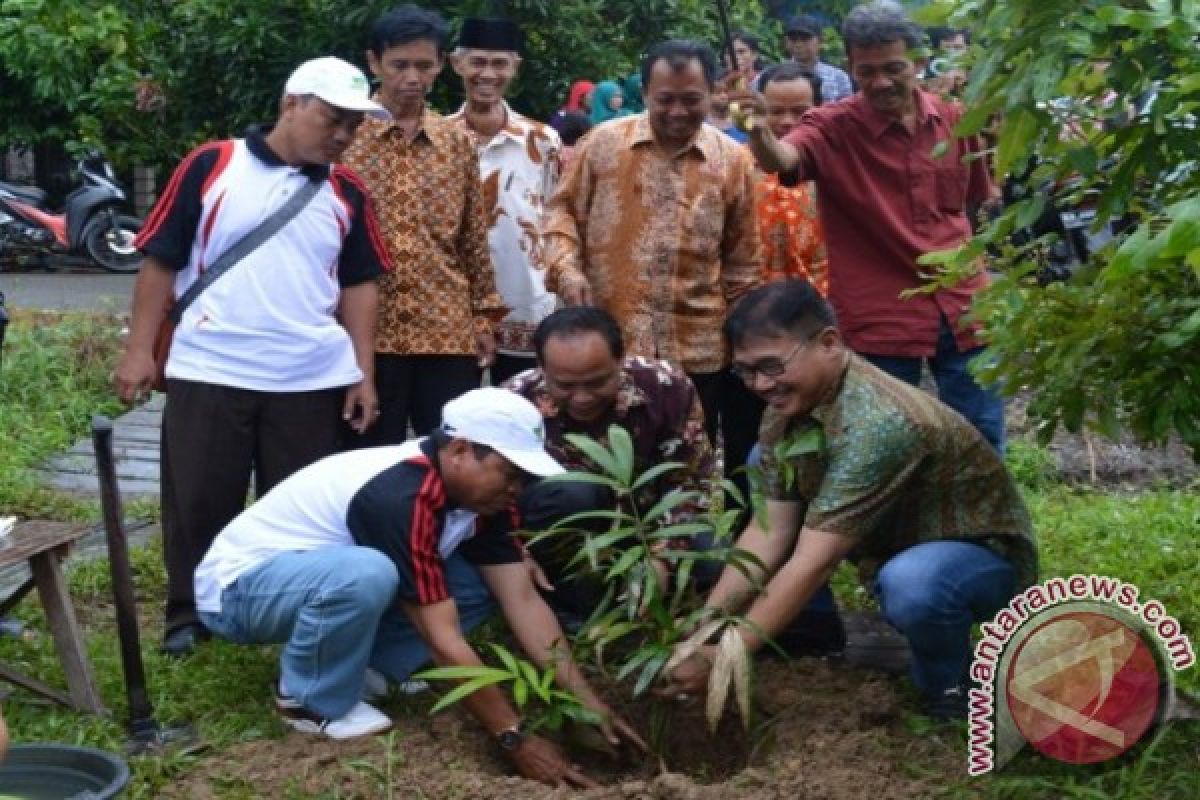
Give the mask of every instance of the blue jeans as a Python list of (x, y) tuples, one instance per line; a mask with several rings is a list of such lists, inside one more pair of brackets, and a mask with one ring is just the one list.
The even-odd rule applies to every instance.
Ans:
[(970, 632), (972, 623), (988, 619), (1010, 600), (1014, 592), (1015, 572), (1009, 561), (982, 545), (960, 540), (945, 540), (922, 543), (900, 552), (885, 563), (878, 574), (873, 589), (886, 619), (907, 638), (912, 652), (911, 675), (917, 688), (931, 697), (966, 681), (970, 663)]
[[(980, 386), (968, 369), (969, 362), (985, 350), (981, 347), (962, 352), (958, 350), (954, 335), (946, 319), (942, 317), (935, 354), (929, 361), (932, 374), (938, 387), (939, 399), (971, 422), (1000, 454), (1004, 453), (1006, 437), (1003, 399), (996, 391)], [(915, 386), (920, 384), (922, 363), (923, 359), (865, 354), (861, 356), (888, 374)]]
[[(380, 551), (368, 547), (343, 546), (278, 554), (245, 573), (222, 591), (220, 613), (200, 612), (204, 626), (224, 638), (243, 644), (286, 643), (281, 653), (281, 688), (306, 708), (329, 720), (342, 717), (360, 700), (365, 670), (368, 665), (399, 681), (430, 658), (425, 643), (394, 600), (398, 579), (395, 564)], [(455, 554), (444, 562), (448, 588), (456, 603), (463, 632), (477, 625), (489, 616), (495, 604), (475, 568), (461, 556)]]

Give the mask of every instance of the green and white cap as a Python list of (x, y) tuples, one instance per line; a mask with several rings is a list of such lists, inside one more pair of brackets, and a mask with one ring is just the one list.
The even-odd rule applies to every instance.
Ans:
[(442, 429), (448, 435), (490, 447), (523, 471), (538, 476), (546, 476), (564, 473), (563, 467), (544, 450), (545, 430), (542, 416), (533, 404), (520, 395), (504, 389), (489, 387), (469, 391), (447, 403), (443, 408)]
[(328, 56), (306, 61), (294, 70), (285, 86), (285, 94), (296, 95), (312, 95), (337, 108), (353, 111), (360, 111), (386, 120), (391, 116), (384, 107), (370, 98), (370, 85), (363, 72), (351, 64), (337, 57)]

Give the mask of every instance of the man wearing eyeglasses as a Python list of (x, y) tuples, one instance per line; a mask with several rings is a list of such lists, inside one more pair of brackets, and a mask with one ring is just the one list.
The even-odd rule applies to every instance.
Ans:
[[(1037, 559), (1029, 514), (1003, 461), (975, 427), (932, 396), (877, 369), (844, 345), (831, 307), (808, 282), (787, 279), (750, 292), (733, 310), (724, 328), (733, 351), (732, 371), (768, 403), (759, 440), (766, 520), (753, 519), (736, 544), (757, 556), (764, 568), (752, 577), (726, 567), (706, 603), (711, 608), (744, 615), (749, 624), (737, 628), (751, 652), (781, 632), (799, 615), (845, 557), (857, 564), (862, 583), (876, 595), (885, 618), (907, 638), (912, 653), (911, 676), (925, 699), (925, 713), (934, 718), (965, 717), (971, 624), (990, 618), (1017, 593), (1036, 581)], [(702, 692), (711, 666), (712, 648), (704, 648), (672, 672), (670, 692)]]
[(780, 174), (782, 183), (814, 180), (827, 245), (831, 302), (837, 312), (846, 343), (881, 369), (914, 385), (919, 384), (924, 361), (929, 363), (941, 399), (972, 422), (998, 451), (1003, 452), (1005, 434), (1003, 401), (996, 392), (981, 387), (968, 370), (968, 363), (982, 352), (977, 326), (963, 321), (975, 295), (989, 283), (982, 263), (976, 273), (954, 286), (905, 297), (926, 282), (917, 259), (927, 253), (956, 248), (972, 236), (966, 209), (993, 201), (1000, 196), (988, 173), (979, 137), (959, 138), (953, 133), (963, 109), (919, 88), (925, 35), (895, 3), (877, 2), (855, 8), (842, 25), (851, 74), (860, 91), (849, 99), (810, 110), (787, 136), (777, 140), (765, 120), (763, 101), (753, 92), (730, 98), (757, 112), (748, 143), (764, 171)]

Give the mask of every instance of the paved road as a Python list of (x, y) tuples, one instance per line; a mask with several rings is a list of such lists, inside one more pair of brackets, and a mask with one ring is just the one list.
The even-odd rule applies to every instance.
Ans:
[(35, 272), (24, 273), (0, 272), (0, 291), (5, 294), (7, 307), (40, 310), (85, 310), (115, 312), (128, 312), (135, 275), (117, 275), (105, 273)]

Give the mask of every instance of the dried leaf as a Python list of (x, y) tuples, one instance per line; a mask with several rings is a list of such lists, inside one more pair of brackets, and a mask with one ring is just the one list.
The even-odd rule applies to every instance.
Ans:
[(736, 701), (741, 714), (744, 728), (748, 731), (751, 723), (751, 694), (752, 672), (750, 657), (743, 638), (734, 627), (730, 626), (722, 637), (722, 647), (726, 646), (727, 640), (733, 665), (733, 682)]
[(734, 666), (730, 648), (726, 646), (727, 636), (722, 636), (710, 674), (706, 704), (706, 717), (710, 732), (715, 732), (725, 707), (733, 675)]
[(672, 656), (668, 661), (665, 668), (668, 672), (673, 670), (692, 655), (724, 624), (724, 620), (713, 620), (701, 627), (684, 641), (676, 645)]

